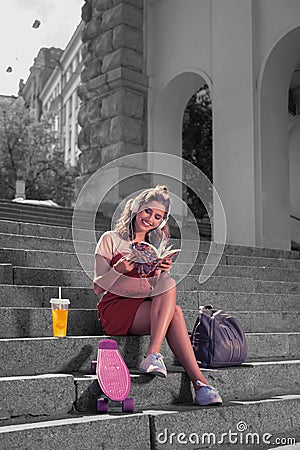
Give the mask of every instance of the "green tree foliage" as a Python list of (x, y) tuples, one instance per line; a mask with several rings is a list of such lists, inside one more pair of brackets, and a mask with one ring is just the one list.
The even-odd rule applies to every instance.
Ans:
[[(211, 182), (213, 177), (212, 170), (212, 106), (210, 92), (207, 85), (203, 85), (191, 98), (188, 103), (184, 113), (182, 137), (183, 146), (182, 153), (184, 158), (196, 166), (208, 177)], [(192, 211), (196, 218), (201, 219), (206, 213), (206, 209), (196, 194), (188, 187), (185, 194), (185, 200)], [(188, 181), (190, 173), (184, 173), (185, 180)]]
[(78, 175), (76, 169), (64, 165), (64, 156), (59, 144), (59, 137), (53, 126), (53, 118), (49, 115), (43, 116), (40, 121), (36, 120), (34, 113), (25, 106), (23, 99), (19, 97), (12, 103), (2, 103), (0, 107), (0, 178), (1, 198), (12, 199), (15, 195), (15, 183), (17, 179), (25, 180), (26, 198), (40, 200), (50, 199), (62, 206), (71, 206), (73, 198), (75, 177)]

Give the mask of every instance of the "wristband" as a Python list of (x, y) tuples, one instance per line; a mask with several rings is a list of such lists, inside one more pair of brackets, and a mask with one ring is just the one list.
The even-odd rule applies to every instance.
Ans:
[(117, 263), (115, 263), (112, 267), (115, 272), (119, 275), (122, 275), (122, 273), (117, 271), (116, 268)]

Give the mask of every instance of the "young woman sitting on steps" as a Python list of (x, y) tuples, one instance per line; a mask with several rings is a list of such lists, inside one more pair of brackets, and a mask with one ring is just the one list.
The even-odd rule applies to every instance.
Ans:
[(169, 274), (172, 264), (171, 258), (165, 258), (154, 271), (141, 278), (131, 257), (134, 243), (145, 241), (157, 246), (162, 239), (169, 240), (169, 230), (167, 222), (170, 211), (170, 198), (166, 187), (158, 185), (154, 188), (143, 191), (135, 198), (128, 201), (114, 229), (103, 233), (98, 242), (95, 253), (95, 265), (94, 290), (96, 294), (104, 293), (98, 304), (99, 318), (106, 334), (114, 336), (119, 335), (150, 335), (150, 342), (148, 350), (139, 367), (141, 371), (167, 378), (167, 371), (161, 353), (161, 347), (165, 336), (172, 351), (190, 378), (195, 388), (195, 403), (199, 405), (221, 404), (222, 400), (217, 391), (209, 384), (199, 368), (191, 344), (182, 310), (176, 303), (176, 282)]

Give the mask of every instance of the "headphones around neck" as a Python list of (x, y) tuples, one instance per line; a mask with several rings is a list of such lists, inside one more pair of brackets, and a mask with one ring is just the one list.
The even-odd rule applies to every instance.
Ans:
[[(136, 199), (134, 199), (132, 204), (130, 210), (132, 214), (137, 214), (138, 210), (139, 212), (140, 206), (141, 206), (139, 201)], [(166, 218), (165, 217), (156, 229), (162, 229), (166, 224), (169, 218), (170, 212), (170, 205), (168, 210)]]

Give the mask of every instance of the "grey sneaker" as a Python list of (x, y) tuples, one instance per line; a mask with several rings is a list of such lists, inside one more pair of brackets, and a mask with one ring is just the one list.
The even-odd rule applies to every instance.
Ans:
[(203, 406), (214, 405), (222, 404), (222, 399), (218, 392), (211, 386), (210, 385), (206, 385), (199, 380), (196, 380), (196, 385), (201, 387), (200, 389), (195, 391), (195, 404)]
[(149, 355), (143, 359), (140, 365), (139, 370), (143, 372), (148, 373), (159, 376), (165, 378), (167, 377), (167, 371), (163, 360), (163, 356), (159, 353), (155, 353)]

